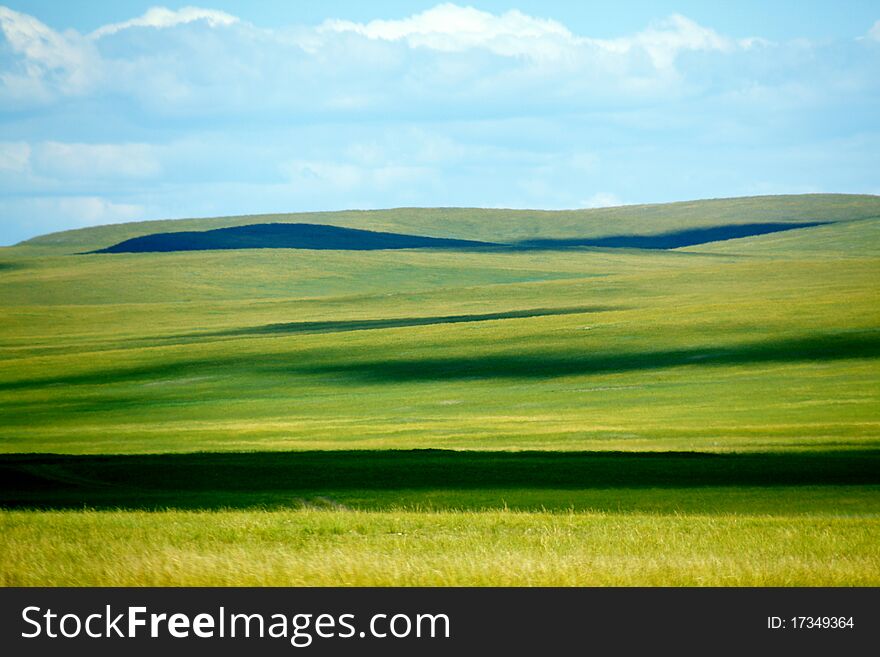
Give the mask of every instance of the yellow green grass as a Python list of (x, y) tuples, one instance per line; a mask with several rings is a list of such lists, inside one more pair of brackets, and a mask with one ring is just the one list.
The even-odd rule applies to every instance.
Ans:
[(364, 512), (313, 510), (287, 511), (250, 511), (206, 512), (3, 512), (0, 516), (0, 545), (5, 556), (0, 567), (0, 582), (6, 585), (151, 586), (175, 585), (404, 586), (418, 585), (569, 586), (641, 585), (728, 586), (877, 585), (880, 568), (880, 518), (857, 518), (740, 516), (734, 515), (665, 515), (491, 511), (426, 513), (407, 511)]
[[(103, 227), (48, 236), (0, 251), (0, 499), (2, 514), (2, 581), (7, 584), (854, 584), (880, 583), (877, 543), (880, 420), (880, 198), (862, 196), (816, 195), (727, 200), (562, 213), (436, 209), (164, 222)], [(678, 474), (666, 484), (596, 480), (577, 470), (562, 484), (541, 474), (507, 480), (490, 467), (480, 475), (504, 485), (457, 484), (340, 486), (337, 478), (307, 487), (285, 480), (262, 489), (245, 476), (187, 491), (185, 482), (158, 491), (136, 467), (121, 479), (89, 462), (16, 462), (22, 453), (79, 455), (116, 469), (124, 455), (179, 455), (206, 452), (214, 464), (224, 453), (249, 452), (260, 463), (330, 450), (344, 460), (359, 453), (423, 449), (467, 450), (476, 459), (507, 452), (671, 454)], [(322, 252), (280, 250), (100, 255), (74, 255), (149, 232), (209, 228), (269, 220), (315, 222), (445, 237), (506, 240), (652, 233), (725, 223), (829, 221), (833, 224), (660, 252), (635, 250)], [(695, 476), (682, 452), (732, 456), (730, 475)], [(178, 481), (206, 481), (181, 460), (168, 462)], [(809, 459), (826, 459), (836, 474), (823, 479)], [(374, 472), (353, 463), (353, 480)]]
[[(0, 450), (81, 453), (159, 452), (237, 449), (322, 449), (440, 447), (478, 449), (765, 449), (781, 446), (876, 446), (878, 433), (878, 258), (870, 256), (788, 258), (667, 253), (598, 253), (586, 251), (568, 254), (313, 254), (265, 252), (56, 257), (27, 263), (0, 275), (0, 299), (5, 299), (0, 368)], [(467, 264), (478, 262), (498, 278), (526, 275), (543, 257), (563, 279), (481, 284)], [(433, 320), (429, 325), (350, 330), (358, 321)], [(446, 318), (509, 312), (535, 313), (535, 317), (449, 323)], [(344, 278), (351, 294), (333, 294), (333, 285), (305, 280), (318, 269), (330, 278)], [(284, 266), (308, 291), (290, 284), (290, 297), (275, 298)], [(464, 281), (453, 283), (417, 269), (427, 262)], [(249, 280), (263, 280), (276, 291), (260, 296)], [(206, 280), (232, 298), (211, 301)], [(549, 311), (581, 308), (576, 314), (542, 314)], [(399, 268), (406, 284), (390, 282)], [(407, 285), (424, 289), (402, 293)]]

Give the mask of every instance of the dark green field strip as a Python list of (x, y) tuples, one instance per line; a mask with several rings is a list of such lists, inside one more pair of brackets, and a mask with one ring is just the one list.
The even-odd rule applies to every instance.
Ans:
[(238, 372), (279, 375), (346, 375), (352, 382), (393, 383), (413, 381), (435, 381), (469, 379), (529, 379), (662, 369), (683, 366), (711, 366), (745, 364), (816, 362), (880, 357), (880, 328), (742, 343), (724, 343), (681, 349), (622, 352), (585, 351), (555, 352), (524, 352), (463, 357), (368, 360), (357, 360), (357, 353), (346, 352), (346, 362), (327, 362), (328, 352), (315, 353), (310, 363), (310, 355), (301, 352), (289, 360), (278, 354), (202, 358), (128, 368), (109, 368), (76, 374), (23, 379), (0, 382), (0, 390), (18, 390), (52, 386), (100, 385), (142, 380), (151, 381), (167, 377)]
[[(257, 337), (262, 336), (271, 337), (289, 334), (320, 334), (428, 326), (437, 325), (548, 317), (629, 310), (625, 306), (578, 306), (555, 308), (536, 308), (488, 313), (370, 319), (282, 322), (214, 331), (210, 330), (180, 334), (147, 336), (125, 339), (107, 340), (90, 343), (78, 342), (74, 348), (95, 351), (131, 348), (133, 344), (139, 347), (168, 346), (180, 344), (190, 344), (217, 338)], [(73, 348), (54, 344), (40, 346), (39, 355), (69, 352)], [(4, 384), (0, 382), (0, 390), (4, 389)]]
[(661, 369), (682, 366), (714, 366), (721, 365), (828, 361), (844, 359), (880, 357), (880, 330), (871, 330), (848, 333), (829, 334), (738, 344), (725, 344), (683, 349), (615, 353), (589, 352), (561, 354), (542, 353), (491, 354), (467, 357), (396, 359), (351, 362), (310, 367), (306, 365), (297, 368), (300, 372), (346, 374), (355, 381), (364, 380), (381, 383), (396, 383), (406, 381), (437, 381), (463, 379), (526, 379)]
[(189, 334), (181, 336), (170, 336), (169, 340), (178, 337), (206, 337), (268, 335), (295, 333), (329, 333), (424, 326), (443, 324), (465, 323), (592, 313), (606, 312), (624, 309), (620, 307), (585, 306), (583, 307), (548, 308), (539, 308), (490, 313), (437, 316), (327, 321), (308, 321), (277, 323), (215, 332)]
[(88, 456), (9, 454), (0, 456), (0, 505), (7, 507), (29, 506), (46, 508), (97, 507), (156, 508), (242, 507), (290, 501), (307, 493), (311, 496), (340, 491), (446, 490), (450, 491), (523, 490), (644, 489), (722, 487), (860, 486), (880, 484), (880, 450), (864, 450), (790, 453), (713, 454), (678, 452), (653, 453), (593, 452), (462, 452), (437, 450), (387, 451), (337, 451)]

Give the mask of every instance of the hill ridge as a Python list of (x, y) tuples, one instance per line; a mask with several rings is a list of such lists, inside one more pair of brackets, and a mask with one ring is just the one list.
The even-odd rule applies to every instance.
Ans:
[(104, 225), (51, 233), (26, 240), (17, 246), (40, 247), (71, 252), (98, 250), (126, 240), (153, 233), (216, 229), (258, 223), (310, 223), (365, 230), (487, 242), (509, 242), (548, 239), (582, 239), (627, 234), (657, 234), (695, 228), (749, 223), (838, 222), (856, 220), (880, 215), (880, 196), (845, 194), (808, 194), (725, 198), (575, 210), (547, 210), (480, 208), (396, 208), (384, 210), (347, 210), (159, 220)]
[(769, 223), (730, 225), (695, 228), (653, 235), (615, 235), (604, 237), (577, 239), (548, 239), (528, 240), (506, 244), (354, 229), (320, 224), (292, 223), (274, 223), (252, 224), (201, 231), (186, 231), (151, 234), (133, 238), (89, 253), (143, 253), (275, 248), (356, 251), (404, 249), (478, 249), (555, 250), (585, 247), (612, 248), (657, 249), (665, 250), (825, 225), (834, 222), (806, 222), (802, 223)]

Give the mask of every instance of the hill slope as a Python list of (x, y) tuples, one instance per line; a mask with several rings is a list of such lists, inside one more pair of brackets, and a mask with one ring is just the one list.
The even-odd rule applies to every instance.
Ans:
[[(674, 250), (495, 249), (366, 251), (257, 249), (68, 256), (76, 240), (95, 242), (133, 229), (125, 225), (57, 235), (57, 247), (23, 246), (0, 250), (0, 452), (114, 453), (254, 449), (338, 449), (443, 447), (477, 449), (717, 450), (815, 448), (855, 449), (880, 446), (880, 300), (876, 285), (880, 271), (880, 219), (863, 218), (878, 204), (873, 197), (797, 197), (766, 200), (753, 199), (656, 206), (643, 217), (633, 207), (618, 210), (643, 235), (648, 221), (658, 234), (695, 222), (749, 224), (758, 218), (791, 225), (823, 219), (834, 223)], [(529, 213), (434, 210), (411, 214), (403, 210), (368, 214), (402, 223), (450, 213), (454, 220), (432, 226), (436, 235), (463, 232), (471, 215), (473, 232), (519, 234), (541, 227)], [(548, 223), (582, 235), (587, 228), (600, 230), (593, 213), (544, 213)], [(603, 226), (606, 235), (621, 235), (620, 224)]]
[(584, 247), (653, 249), (667, 250), (689, 246), (825, 225), (829, 222), (809, 222), (805, 223), (777, 223), (745, 224), (686, 229), (673, 232), (649, 235), (621, 235), (576, 239), (539, 239), (503, 244), (465, 240), (438, 238), (363, 230), (316, 224), (285, 223), (255, 224), (199, 231), (183, 231), (151, 234), (129, 239), (91, 253), (147, 253), (218, 250), (282, 248), (308, 250), (340, 250), (359, 251), (413, 249), (478, 249), (494, 248), (522, 250), (557, 250)]
[(329, 250), (370, 250), (436, 248), (440, 249), (490, 247), (496, 244), (467, 240), (436, 238), (363, 230), (316, 224), (284, 223), (254, 224), (201, 231), (186, 231), (150, 234), (129, 239), (98, 251), (95, 253), (136, 253), (260, 248), (287, 248)]
[(622, 235), (654, 235), (696, 228), (761, 223), (841, 222), (880, 216), (880, 197), (863, 195), (815, 194), (806, 195), (751, 197), (581, 210), (552, 211), (462, 208), (403, 208), (382, 210), (278, 214), (139, 222), (86, 228), (44, 235), (20, 244), (32, 248), (39, 247), (51, 252), (79, 252), (103, 249), (126, 240), (154, 233), (177, 231), (199, 231), (261, 223), (296, 223), (317, 224), (430, 237), (509, 243), (521, 241), (551, 239), (581, 239)]
[(403, 234), (490, 240), (607, 240), (620, 235), (714, 237), (713, 225), (752, 231), (756, 223), (784, 225), (788, 230), (669, 250), (550, 248), (356, 250), (256, 249), (69, 255), (162, 231), (207, 231), (224, 223), (255, 224), (253, 217), (109, 226), (52, 235), (0, 251), (0, 581), (8, 585), (646, 585), (876, 585), (880, 580), (880, 224), (875, 197), (822, 196), (731, 200), (565, 213), (462, 210), (405, 210), (284, 216), (288, 228), (299, 222), (353, 225)]

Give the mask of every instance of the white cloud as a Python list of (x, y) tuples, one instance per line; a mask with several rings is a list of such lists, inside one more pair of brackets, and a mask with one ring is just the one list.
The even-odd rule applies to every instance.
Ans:
[(433, 130), (412, 126), (397, 126), (390, 128), (382, 128), (371, 134), (369, 139), (365, 140), (363, 135), (359, 135), (358, 139), (348, 142), (343, 150), (344, 159), (365, 167), (376, 168), (389, 165), (394, 166), (409, 165), (421, 167), (430, 167), (458, 163), (464, 160), (479, 158), (486, 155), (489, 149), (472, 143), (466, 145), (456, 139)]
[(618, 196), (612, 193), (604, 192), (597, 192), (587, 199), (580, 202), (582, 208), (599, 208), (621, 206), (626, 204)]
[(79, 58), (75, 47), (68, 38), (56, 32), (32, 16), (14, 11), (6, 7), (0, 6), (0, 29), (13, 50), (26, 56), (31, 62), (40, 64), (50, 69), (68, 68), (76, 64)]
[(0, 198), (0, 228), (2, 228), (3, 242), (9, 243), (44, 233), (87, 226), (133, 221), (145, 218), (145, 208), (141, 205), (114, 202), (101, 196), (34, 196), (24, 197)]
[[(48, 104), (62, 97), (88, 95), (130, 100), (149, 113), (161, 117), (214, 115), (239, 112), (284, 111), (300, 114), (328, 112), (339, 115), (431, 108), (438, 112), (449, 106), (492, 112), (491, 104), (527, 112), (529, 107), (559, 107), (561, 103), (607, 99), (619, 102), (679, 93), (684, 89), (674, 63), (683, 51), (731, 53), (752, 47), (756, 40), (734, 40), (676, 14), (635, 34), (614, 39), (595, 39), (575, 34), (559, 21), (536, 17), (514, 10), (497, 14), (447, 3), (401, 19), (364, 22), (329, 20), (314, 28), (260, 29), (222, 11), (192, 7), (175, 10), (155, 6), (137, 18), (102, 26), (86, 37), (72, 30), (58, 32), (30, 16), (0, 7), (0, 27), (14, 54), (11, 65), (0, 73), (0, 96), (21, 104)], [(188, 33), (197, 24), (223, 29), (191, 39)], [(129, 34), (135, 28), (149, 28), (150, 33)]]
[(603, 50), (613, 53), (624, 54), (639, 50), (646, 53), (655, 67), (661, 70), (669, 69), (673, 66), (676, 56), (682, 51), (710, 51), (731, 52), (740, 47), (745, 48), (751, 47), (756, 41), (755, 39), (744, 39), (737, 42), (695, 22), (684, 16), (675, 14), (665, 19), (654, 23), (646, 29), (632, 36), (608, 40), (592, 39), (585, 40)]
[(43, 100), (52, 97), (48, 84), (56, 85), (63, 93), (72, 94), (82, 93), (91, 87), (94, 79), (96, 53), (78, 33), (71, 31), (61, 34), (50, 28), (32, 16), (0, 6), (0, 29), (11, 50), (22, 58), (17, 70), (7, 70), (0, 74), (0, 81), (13, 98), (21, 96), (36, 96)]
[(20, 173), (25, 172), (29, 169), (30, 164), (31, 150), (30, 146), (25, 142), (0, 142), (0, 171)]
[(411, 183), (429, 175), (430, 168), (400, 163), (384, 163), (371, 166), (357, 165), (343, 161), (294, 160), (283, 163), (280, 168), (294, 190), (312, 193), (334, 193), (355, 191), (360, 189), (385, 188)]
[(163, 7), (152, 7), (139, 17), (122, 22), (105, 25), (92, 32), (88, 37), (95, 39), (114, 34), (127, 29), (139, 27), (146, 27), (159, 29), (173, 27), (198, 21), (203, 21), (211, 27), (229, 26), (240, 22), (237, 17), (222, 11), (188, 6), (177, 10), (173, 10)]
[(472, 8), (446, 3), (407, 18), (398, 20), (374, 20), (366, 23), (338, 20), (327, 20), (317, 29), (321, 34), (352, 33), (376, 40), (401, 41), (412, 47), (421, 47), (444, 52), (459, 52), (479, 47), (501, 56), (526, 56), (538, 59), (558, 58), (564, 56), (628, 55), (639, 51), (645, 53), (657, 69), (670, 69), (679, 52), (687, 50), (731, 52), (739, 48), (746, 49), (765, 41), (753, 37), (734, 41), (681, 15), (675, 14), (634, 35), (615, 39), (596, 39), (576, 36), (562, 24), (554, 20), (532, 17), (515, 9), (498, 15)]
[(34, 150), (33, 157), (34, 165), (38, 173), (55, 178), (74, 178), (84, 180), (126, 178), (136, 179), (153, 177), (162, 172), (156, 147), (146, 144), (129, 143), (125, 144), (100, 144), (66, 143), (50, 141), (38, 144)]
[(875, 40), (880, 41), (880, 21), (878, 19), (868, 33), (869, 38), (871, 38)]
[(288, 176), (292, 185), (296, 187), (315, 187), (333, 188), (343, 191), (350, 190), (362, 184), (364, 179), (362, 168), (349, 164), (329, 162), (296, 160), (281, 164), (281, 171)]
[(574, 36), (566, 27), (557, 21), (532, 17), (517, 10), (511, 10), (499, 15), (449, 3), (445, 3), (410, 17), (398, 20), (374, 20), (366, 23), (338, 20), (327, 20), (317, 29), (321, 33), (355, 33), (371, 39), (406, 42), (410, 47), (423, 47), (439, 51), (458, 52), (474, 48), (484, 48), (498, 55), (511, 56), (525, 55), (539, 57), (558, 53), (560, 47), (574, 44)]
[[(153, 9), (134, 19), (100, 27), (90, 35), (48, 26), (28, 15), (0, 7), (0, 106), (12, 114), (0, 143), (0, 226), (21, 225), (20, 235), (93, 222), (146, 218), (399, 205), (447, 205), (567, 208), (741, 193), (753, 179), (773, 180), (791, 190), (818, 180), (828, 189), (874, 189), (877, 154), (872, 110), (880, 93), (871, 39), (777, 43), (725, 34), (678, 14), (613, 38), (591, 38), (589, 29), (578, 35), (560, 22), (513, 11), (493, 13), (448, 3), (395, 20), (326, 22), (320, 25), (263, 29), (211, 9)], [(808, 158), (782, 147), (849, 132), (868, 145), (852, 150), (824, 143)]]
[(57, 213), (68, 218), (79, 225), (89, 225), (130, 221), (140, 218), (145, 208), (139, 205), (113, 202), (99, 196), (90, 196), (88, 197), (65, 197), (54, 199), (40, 199), (38, 203), (53, 209)]

